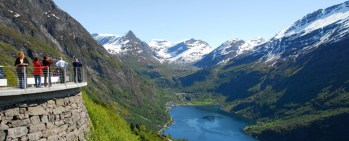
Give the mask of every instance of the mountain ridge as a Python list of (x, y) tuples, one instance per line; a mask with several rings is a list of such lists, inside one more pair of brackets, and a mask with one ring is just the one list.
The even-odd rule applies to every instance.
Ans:
[[(193, 63), (201, 59), (203, 55), (204, 55), (211, 51), (209, 44), (201, 40), (197, 40), (193, 38), (178, 42), (174, 42), (158, 39), (154, 39), (146, 43), (144, 41), (145, 46), (143, 47), (147, 48), (149, 56), (159, 61), (160, 63), (187, 64)], [(122, 47), (128, 42), (120, 42), (120, 38), (133, 38), (137, 36), (135, 34), (134, 37), (126, 37), (127, 34), (121, 37), (118, 37), (115, 41), (112, 35), (108, 37), (109, 36), (98, 36), (98, 34), (92, 34), (96, 41), (105, 47), (110, 53), (115, 54), (123, 54)], [(136, 48), (140, 45), (135, 45), (132, 47)], [(104, 40), (109, 40), (107, 42)]]
[(234, 58), (244, 54), (246, 52), (251, 52), (257, 46), (264, 43), (265, 39), (261, 37), (256, 37), (258, 38), (246, 41), (237, 38), (231, 39), (222, 44), (211, 52), (207, 54), (200, 60), (193, 65), (202, 68), (212, 67), (213, 66), (226, 64), (229, 61)]

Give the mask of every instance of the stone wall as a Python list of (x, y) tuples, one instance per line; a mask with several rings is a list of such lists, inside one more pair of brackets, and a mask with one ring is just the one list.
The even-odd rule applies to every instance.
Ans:
[[(3, 100), (0, 106), (0, 140), (11, 140), (48, 141), (69, 140), (67, 141), (76, 140), (85, 140), (84, 134), (90, 131), (88, 125), (90, 121), (85, 105), (84, 105), (80, 91), (74, 90), (67, 90), (58, 92), (34, 95), (31, 95), (31, 100), (21, 97), (12, 97), (14, 101), (8, 101), (6, 105)], [(44, 97), (40, 95), (51, 95)], [(21, 99), (21, 101), (16, 101), (16, 99)], [(7, 97), (6, 99), (11, 99), (11, 97)]]

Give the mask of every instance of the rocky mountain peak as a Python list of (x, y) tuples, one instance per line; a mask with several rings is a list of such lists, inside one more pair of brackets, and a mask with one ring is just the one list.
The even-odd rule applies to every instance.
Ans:
[(138, 39), (134, 33), (130, 30), (131, 31), (129, 31), (123, 36), (129, 39)]

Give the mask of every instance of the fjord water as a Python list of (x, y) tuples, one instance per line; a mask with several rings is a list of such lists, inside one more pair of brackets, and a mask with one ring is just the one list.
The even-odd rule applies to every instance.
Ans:
[(162, 132), (165, 134), (170, 134), (173, 138), (178, 139), (187, 139), (190, 141), (257, 141), (257, 140), (243, 132), (244, 127), (251, 123), (251, 121), (244, 119), (240, 117), (228, 114), (220, 110), (220, 106), (182, 106), (178, 107), (175, 107), (169, 111), (174, 121), (175, 122)]

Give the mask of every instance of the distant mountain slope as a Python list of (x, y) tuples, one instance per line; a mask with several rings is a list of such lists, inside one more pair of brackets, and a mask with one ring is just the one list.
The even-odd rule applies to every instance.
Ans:
[(167, 60), (172, 57), (171, 54), (168, 54), (167, 51), (168, 48), (173, 46), (177, 44), (177, 43), (169, 41), (158, 39), (154, 39), (150, 41), (149, 40), (148, 44), (150, 48), (154, 51), (154, 57), (158, 59), (161, 63), (169, 61)]
[(212, 49), (207, 42), (202, 41), (202, 40), (191, 39), (180, 42), (171, 47), (167, 48), (166, 53), (170, 55), (171, 57), (167, 60), (171, 63), (182, 64), (189, 64), (194, 63), (199, 60), (206, 54), (207, 54), (212, 51)]
[(259, 47), (257, 51), (265, 54), (261, 61), (269, 62), (269, 64), (276, 63), (279, 59), (283, 59), (288, 58), (292, 59), (296, 58), (313, 50), (320, 46), (325, 44), (334, 43), (342, 40), (348, 37), (347, 33), (349, 30), (348, 25), (349, 27), (349, 2), (342, 3), (344, 4), (335, 5), (325, 9), (321, 9), (307, 15), (301, 19), (297, 21), (287, 29), (283, 30), (279, 33), (267, 43), (264, 45)]
[(123, 48), (119, 45), (121, 44), (120, 38), (122, 38), (116, 35), (108, 34), (92, 34), (92, 36), (99, 44), (103, 45), (108, 52), (112, 54), (115, 54), (121, 52), (121, 48)]
[[(118, 111), (131, 122), (146, 124), (149, 128), (158, 129), (168, 118), (161, 103), (158, 103), (158, 93), (153, 84), (141, 77), (131, 69), (120, 62), (118, 58), (109, 54), (102, 46), (98, 45), (84, 27), (78, 22), (65, 12), (60, 9), (50, 0), (27, 0), (23, 1), (11, 0), (0, 1), (0, 48), (1, 52), (0, 61), (1, 65), (6, 66), (13, 66), (13, 64), (17, 51), (23, 50), (30, 60), (35, 56), (41, 56), (48, 55), (54, 58), (63, 57), (66, 61), (71, 62), (75, 56), (81, 60), (88, 73), (88, 86), (85, 90), (92, 99), (98, 103), (112, 107), (114, 111)], [(156, 117), (153, 113), (157, 113)]]
[[(259, 121), (257, 125), (246, 128), (246, 131), (261, 140), (276, 141), (307, 140), (349, 140), (345, 132), (349, 130), (349, 126), (342, 126), (341, 123), (348, 124), (346, 118), (349, 114), (349, 56), (347, 55), (349, 52), (349, 1), (329, 8), (319, 10), (309, 14), (296, 22), (288, 29), (284, 30), (268, 41), (254, 47), (253, 51), (247, 52), (232, 59), (223, 66), (218, 66), (202, 70), (188, 76), (181, 78), (180, 84), (185, 87), (187, 92), (209, 92), (222, 94), (227, 97), (228, 104), (224, 106), (225, 110), (256, 119)], [(236, 42), (236, 44), (242, 44), (242, 42)]]
[(257, 39), (246, 41), (239, 39), (232, 39), (227, 41), (211, 52), (203, 57), (203, 58), (194, 64), (196, 66), (201, 68), (205, 68), (214, 66), (220, 64), (222, 65), (240, 55), (244, 55), (244, 53), (249, 52), (253, 52), (255, 47), (265, 42), (266, 41), (262, 38), (257, 38)]

